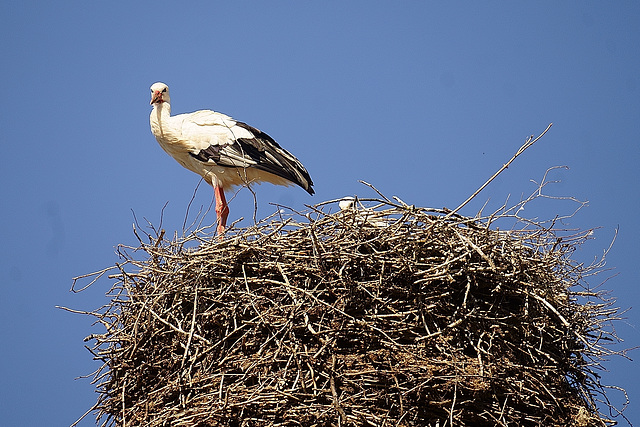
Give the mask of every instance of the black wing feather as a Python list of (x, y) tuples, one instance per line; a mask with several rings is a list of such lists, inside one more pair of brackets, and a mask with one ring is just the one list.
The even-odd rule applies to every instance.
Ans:
[(267, 134), (245, 123), (236, 121), (236, 125), (251, 132), (256, 138), (237, 138), (234, 143), (225, 146), (213, 145), (196, 153), (190, 153), (191, 156), (202, 162), (214, 161), (218, 166), (231, 167), (239, 167), (231, 161), (225, 161), (225, 154), (223, 149), (235, 151), (241, 158), (249, 158), (257, 164), (251, 166), (288, 180), (300, 186), (310, 194), (314, 194), (313, 183), (309, 174), (302, 164), (290, 153), (282, 148), (276, 141)]
[(205, 163), (209, 161), (212, 161), (219, 165), (220, 161), (220, 152), (222, 147), (218, 145), (210, 145), (208, 148), (201, 150), (197, 153), (190, 152), (189, 154), (196, 159)]

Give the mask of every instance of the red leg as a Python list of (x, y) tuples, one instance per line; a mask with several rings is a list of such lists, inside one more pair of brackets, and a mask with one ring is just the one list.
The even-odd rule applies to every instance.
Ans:
[(224, 234), (226, 226), (226, 221), (228, 216), (229, 210), (224, 193), (224, 190), (219, 186), (215, 186), (214, 191), (216, 199), (216, 208), (215, 208), (218, 220), (218, 225), (217, 229), (218, 235)]

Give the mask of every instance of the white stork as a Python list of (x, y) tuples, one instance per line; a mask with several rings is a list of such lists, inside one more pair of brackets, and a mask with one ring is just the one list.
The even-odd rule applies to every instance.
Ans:
[(234, 186), (265, 182), (286, 186), (297, 184), (310, 194), (314, 194), (311, 177), (303, 165), (290, 153), (284, 149), (268, 135), (257, 129), (223, 114), (209, 110), (202, 110), (191, 113), (171, 116), (169, 89), (165, 83), (157, 82), (151, 86), (151, 103), (153, 109), (150, 115), (150, 124), (152, 132), (163, 149), (184, 167), (198, 174), (214, 188), (219, 236), (224, 232), (229, 211), (224, 191)]

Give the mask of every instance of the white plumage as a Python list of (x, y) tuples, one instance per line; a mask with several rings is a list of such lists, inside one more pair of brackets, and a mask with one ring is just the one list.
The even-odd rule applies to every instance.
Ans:
[(345, 196), (339, 202), (339, 207), (342, 212), (356, 221), (356, 223), (361, 224), (367, 223), (376, 227), (389, 227), (389, 221), (386, 215), (382, 212), (376, 211), (375, 208), (367, 208), (355, 198), (350, 196)]
[(151, 129), (161, 147), (184, 167), (200, 175), (214, 188), (216, 197), (216, 212), (218, 216), (218, 233), (222, 234), (225, 228), (228, 209), (223, 190), (240, 185), (247, 185), (253, 183), (268, 182), (279, 185), (290, 185), (297, 184), (310, 194), (314, 193), (312, 181), (309, 174), (302, 164), (290, 153), (278, 145), (270, 136), (259, 130), (223, 114), (208, 110), (202, 110), (191, 113), (171, 116), (169, 90), (166, 84), (158, 82), (151, 86), (153, 109), (150, 116)]

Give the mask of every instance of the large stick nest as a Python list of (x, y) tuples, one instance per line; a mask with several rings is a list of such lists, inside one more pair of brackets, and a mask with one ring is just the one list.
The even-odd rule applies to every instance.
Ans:
[(330, 203), (318, 205), (304, 214), (283, 211), (250, 228), (230, 230), (223, 239), (207, 237), (201, 232), (167, 241), (161, 234), (143, 236), (139, 248), (118, 247), (121, 258), (108, 305), (92, 313), (107, 330), (91, 336), (95, 358), (105, 363), (95, 376), (100, 399), (94, 408), (101, 425), (154, 426), (320, 426), (579, 425), (612, 425), (598, 410), (597, 399), (603, 393), (595, 370), (611, 352), (601, 345), (610, 337), (603, 326), (618, 314), (609, 301), (584, 285), (584, 277), (603, 265), (584, 266), (571, 260), (571, 254), (589, 233), (559, 234), (554, 226), (530, 223), (502, 232), (491, 225), (495, 218), (469, 218), (383, 199), (356, 203), (342, 212)]

